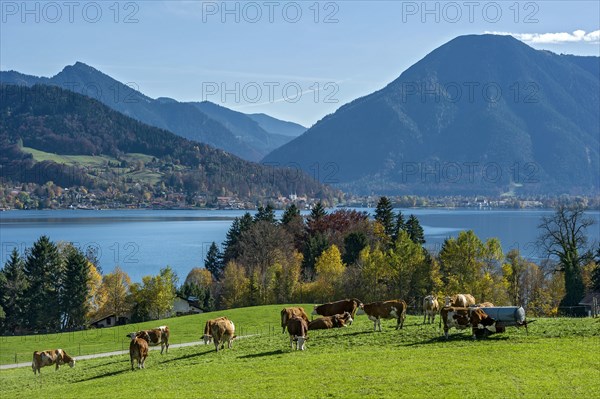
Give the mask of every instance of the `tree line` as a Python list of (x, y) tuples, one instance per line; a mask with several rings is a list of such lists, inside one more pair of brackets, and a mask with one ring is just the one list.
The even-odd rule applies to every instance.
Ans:
[[(218, 308), (225, 308), (276, 303), (311, 302), (319, 303), (346, 297), (357, 297), (366, 302), (400, 297), (417, 308), (425, 295), (433, 294), (439, 297), (460, 292), (472, 293), (480, 302), (488, 301), (500, 305), (518, 305), (526, 307), (533, 314), (556, 315), (562, 307), (576, 306), (587, 292), (600, 290), (600, 248), (594, 254), (586, 245), (585, 229), (592, 224), (580, 206), (559, 206), (554, 215), (541, 219), (539, 246), (549, 257), (538, 263), (525, 259), (516, 248), (504, 254), (499, 239), (493, 238), (483, 241), (472, 231), (462, 231), (455, 237), (448, 237), (437, 252), (427, 249), (423, 229), (417, 217), (396, 212), (388, 198), (381, 197), (372, 220), (367, 213), (340, 208), (328, 214), (319, 203), (305, 219), (294, 205), (287, 208), (278, 221), (271, 206), (261, 207), (254, 216), (247, 213), (233, 222), (221, 249), (213, 242), (206, 256), (204, 275), (201, 281), (190, 274), (186, 280), (188, 285), (207, 293)], [(563, 236), (555, 232), (562, 229)]]
[(42, 236), (21, 256), (15, 247), (11, 253), (9, 258), (0, 272), (0, 332), (7, 334), (19, 334), (35, 332), (51, 332), (86, 328), (93, 320), (113, 314), (117, 317), (127, 316), (131, 321), (141, 321), (165, 317), (172, 309), (178, 281), (175, 272), (168, 266), (162, 269), (157, 276), (143, 276), (141, 283), (132, 283), (130, 277), (118, 266), (110, 273), (102, 275), (94, 251), (85, 253), (70, 243), (54, 243), (46, 236)]

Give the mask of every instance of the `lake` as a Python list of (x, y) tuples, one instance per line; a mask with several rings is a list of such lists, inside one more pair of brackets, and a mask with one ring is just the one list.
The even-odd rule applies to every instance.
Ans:
[[(71, 210), (50, 210), (46, 211), (10, 211), (0, 212), (0, 257), (3, 266), (15, 246), (23, 253), (42, 235), (48, 235), (52, 241), (70, 241), (82, 248), (94, 247), (98, 250), (100, 265), (105, 273), (109, 272), (119, 264), (135, 281), (141, 281), (142, 276), (157, 273), (164, 266), (171, 265), (182, 282), (191, 268), (202, 266), (206, 252), (213, 241), (219, 244), (223, 242), (233, 219), (242, 215), (246, 211), (220, 210), (122, 210), (104, 211)], [(539, 232), (537, 228), (541, 218), (553, 214), (552, 210), (485, 210), (441, 209), (401, 209), (407, 219), (409, 214), (415, 214), (423, 226), (428, 248), (438, 251), (445, 238), (458, 235), (461, 230), (472, 229), (483, 240), (492, 237), (499, 237), (505, 252), (518, 247), (525, 257), (536, 260), (542, 256), (535, 244)], [(598, 242), (600, 233), (597, 223), (587, 231), (590, 242)], [(600, 212), (594, 211), (587, 214), (600, 223)], [(374, 209), (358, 209), (374, 214)], [(281, 210), (276, 215), (281, 216)]]

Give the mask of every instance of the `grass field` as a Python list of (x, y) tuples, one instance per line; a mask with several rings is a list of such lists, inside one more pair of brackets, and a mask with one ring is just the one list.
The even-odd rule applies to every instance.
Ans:
[[(441, 340), (438, 325), (421, 325), (422, 317), (409, 316), (402, 331), (394, 331), (394, 321), (383, 322), (383, 333), (372, 333), (372, 323), (360, 315), (353, 325), (343, 329), (311, 332), (306, 352), (291, 352), (287, 335), (282, 335), (278, 322), (280, 305), (217, 312), (229, 316), (236, 324), (238, 335), (261, 334), (235, 341), (233, 349), (215, 353), (214, 346), (197, 346), (173, 349), (166, 356), (152, 351), (146, 363), (147, 369), (131, 371), (127, 355), (81, 361), (72, 369), (63, 366), (57, 373), (51, 368), (42, 369), (42, 376), (34, 376), (30, 368), (0, 371), (2, 397), (59, 396), (63, 398), (136, 398), (140, 397), (179, 398), (241, 397), (248, 398), (319, 398), (332, 397), (355, 398), (593, 398), (600, 397), (600, 319), (540, 319), (530, 326), (528, 336), (524, 329), (509, 328), (506, 334), (496, 335), (480, 341), (472, 341), (467, 331), (459, 333), (452, 330), (450, 341)], [(88, 332), (84, 332), (30, 341), (13, 338), (3, 338), (1, 347), (4, 360), (4, 350), (24, 352), (57, 347), (74, 348), (83, 341), (98, 340), (97, 352), (119, 349), (125, 332), (136, 328), (122, 327)], [(171, 327), (173, 342), (195, 341), (199, 337), (204, 321), (216, 314), (206, 314), (162, 321)], [(153, 322), (135, 326), (140, 328), (158, 325)], [(97, 347), (83, 345), (91, 352)]]

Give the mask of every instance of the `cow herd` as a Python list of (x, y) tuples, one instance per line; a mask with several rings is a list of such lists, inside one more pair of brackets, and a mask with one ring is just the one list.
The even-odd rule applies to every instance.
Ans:
[[(287, 329), (292, 350), (305, 350), (309, 330), (340, 328), (352, 325), (356, 315), (366, 315), (374, 324), (374, 331), (382, 331), (381, 319), (397, 319), (396, 330), (403, 328), (407, 307), (406, 301), (400, 300), (389, 300), (363, 304), (360, 300), (353, 298), (314, 306), (311, 316), (321, 316), (311, 321), (302, 307), (287, 307), (281, 310), (281, 325), (283, 334)], [(447, 340), (449, 328), (463, 329), (471, 327), (473, 339), (495, 333), (504, 332), (506, 325), (527, 326), (523, 309), (515, 307), (496, 307), (488, 302), (477, 304), (475, 298), (469, 294), (457, 294), (451, 297), (445, 297), (444, 305), (441, 309), (436, 296), (430, 295), (423, 299), (423, 323), (434, 324), (436, 315), (440, 316), (439, 326), (443, 326), (444, 335)], [(136, 361), (138, 367), (143, 370), (150, 346), (161, 345), (161, 354), (168, 353), (170, 332), (168, 326), (161, 326), (153, 329), (134, 332), (126, 335), (131, 339), (129, 350), (131, 367), (133, 371)], [(226, 345), (232, 349), (232, 342), (236, 338), (234, 322), (224, 316), (206, 321), (203, 334), (200, 338), (205, 345), (214, 342), (216, 353)], [(61, 349), (34, 352), (32, 365), (33, 373), (40, 373), (40, 367), (55, 365), (57, 370), (63, 364), (75, 365), (75, 359)], [(486, 314), (486, 307), (489, 314), (494, 310), (495, 319)], [(501, 320), (500, 314), (509, 315), (508, 319)]]

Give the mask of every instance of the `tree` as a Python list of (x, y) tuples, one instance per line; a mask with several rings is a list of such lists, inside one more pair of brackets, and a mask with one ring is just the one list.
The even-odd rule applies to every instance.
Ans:
[(406, 224), (406, 230), (411, 240), (415, 243), (421, 245), (425, 244), (424, 232), (421, 226), (417, 217), (411, 214)]
[(393, 237), (392, 237), (394, 241), (396, 240), (401, 230), (402, 231), (406, 231), (407, 228), (403, 213), (400, 211), (398, 211), (396, 220), (395, 225), (395, 229)]
[(249, 293), (249, 280), (243, 267), (232, 261), (227, 264), (225, 268), (224, 273), (222, 297), (222, 301), (226, 308), (240, 307), (241, 306), (247, 305), (247, 301)]
[(320, 231), (319, 224), (321, 220), (327, 213), (322, 203), (318, 202), (319, 203), (315, 204), (311, 210), (311, 212), (307, 218), (307, 228), (310, 235), (312, 235)]
[(317, 233), (314, 235), (310, 236), (306, 244), (304, 252), (304, 256), (303, 260), (302, 267), (303, 274), (305, 279), (309, 280), (313, 280), (315, 276), (315, 264), (317, 259), (322, 253), (329, 245), (329, 242), (325, 235), (321, 233)]
[(107, 299), (105, 292), (101, 291), (102, 283), (102, 276), (95, 264), (88, 259), (88, 296), (87, 300), (89, 307), (87, 317), (88, 320), (95, 318), (100, 310), (104, 306)]
[(254, 217), (254, 222), (264, 221), (272, 224), (276, 224), (277, 222), (273, 206), (269, 203), (265, 207), (259, 206), (257, 212)]
[(34, 244), (27, 256), (24, 269), (29, 281), (29, 285), (26, 291), (27, 305), (26, 319), (28, 327), (32, 329), (45, 329), (56, 330), (60, 328), (61, 323), (61, 319), (59, 299), (60, 290), (63, 280), (63, 271), (57, 246), (46, 236), (41, 236)]
[(248, 230), (254, 224), (253, 217), (247, 212), (240, 218), (235, 218), (231, 226), (226, 235), (226, 239), (224, 243), (224, 250), (222, 262), (224, 264), (237, 258), (241, 252), (238, 244), (242, 233)]
[(116, 266), (112, 273), (107, 274), (103, 278), (101, 289), (102, 294), (107, 298), (102, 311), (104, 317), (110, 314), (115, 314), (117, 318), (128, 313), (131, 307), (128, 298), (129, 291), (131, 284), (131, 280), (128, 274), (122, 270), (119, 266)]
[(216, 281), (218, 281), (221, 279), (224, 267), (223, 262), (223, 256), (221, 252), (214, 241), (211, 245), (208, 251), (204, 262), (206, 270), (208, 270)]
[(568, 206), (561, 203), (556, 210), (553, 216), (543, 217), (538, 227), (541, 231), (538, 242), (549, 258), (558, 260), (559, 267), (558, 271), (563, 272), (566, 294), (561, 303), (562, 306), (576, 306), (584, 295), (585, 288), (582, 277), (581, 268), (591, 257), (591, 253), (587, 247), (586, 229), (594, 223), (593, 219), (585, 217), (584, 208), (580, 205)]
[(333, 298), (338, 288), (335, 283), (342, 280), (341, 278), (346, 268), (342, 261), (340, 251), (336, 245), (331, 245), (318, 257), (315, 264), (315, 268), (317, 276), (317, 283), (320, 288), (320, 292), (323, 298)]
[(345, 264), (350, 265), (354, 263), (359, 259), (360, 253), (368, 244), (367, 236), (362, 232), (353, 232), (346, 236), (344, 240), (344, 253), (343, 260)]
[(60, 302), (63, 315), (63, 325), (67, 328), (72, 328), (84, 326), (90, 305), (88, 301), (89, 297), (89, 276), (88, 259), (80, 250), (69, 244), (66, 249), (65, 272), (65, 276), (61, 294)]
[(19, 328), (25, 326), (26, 308), (26, 301), (25, 294), (28, 286), (28, 282), (24, 270), (24, 262), (15, 247), (10, 256), (1, 273), (4, 280), (1, 289), (2, 295), (0, 298), (0, 303), (6, 313), (6, 317), (4, 321), (5, 330), (13, 333)]
[(282, 216), (281, 221), (282, 225), (287, 225), (297, 218), (300, 217), (300, 211), (295, 204), (292, 204), (286, 208)]
[(427, 283), (419, 280), (416, 278), (419, 271), (423, 271), (423, 278), (428, 278), (427, 273), (425, 273), (424, 264), (425, 258), (423, 249), (419, 244), (412, 241), (407, 232), (401, 231), (392, 249), (389, 250), (388, 257), (388, 262), (392, 270), (391, 280), (393, 285), (392, 290), (392, 295), (407, 298), (412, 298), (422, 295)]
[(600, 243), (599, 245), (595, 255), (595, 264), (596, 266), (592, 274), (592, 281), (591, 290), (593, 291), (600, 292)]
[(379, 222), (383, 226), (385, 233), (388, 237), (392, 238), (395, 232), (395, 215), (393, 211), (393, 207), (391, 201), (386, 197), (384, 196), (379, 199), (375, 212), (375, 220)]
[(506, 256), (507, 261), (502, 267), (504, 278), (507, 283), (507, 289), (510, 301), (511, 301), (512, 305), (522, 305), (523, 301), (523, 290), (522, 286), (524, 275), (528, 267), (528, 263), (520, 254), (519, 249), (512, 249)]

